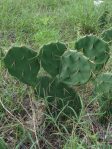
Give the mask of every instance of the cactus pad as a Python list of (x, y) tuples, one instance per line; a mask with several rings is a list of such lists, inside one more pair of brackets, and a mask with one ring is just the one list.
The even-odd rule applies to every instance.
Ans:
[(112, 93), (112, 73), (104, 73), (98, 76), (97, 77), (95, 81), (95, 92), (99, 93), (100, 94), (108, 94)]
[(78, 52), (74, 50), (69, 50), (71, 51), (66, 51), (62, 56), (61, 62), (62, 62), (60, 77), (60, 81), (68, 85), (78, 85), (86, 83), (90, 78), (91, 76), (92, 71), (94, 67), (94, 64), (86, 57), (80, 52)]
[(56, 43), (51, 43), (47, 45), (45, 45), (41, 48), (40, 53), (40, 58), (42, 66), (50, 75), (54, 77), (55, 76), (58, 74), (59, 74), (60, 62), (60, 58), (67, 48), (65, 45), (65, 44), (58, 42)]
[(110, 29), (109, 29), (103, 32), (101, 36), (102, 36), (103, 40), (107, 42), (112, 42), (112, 28)]
[(65, 115), (74, 116), (74, 112), (70, 109), (73, 108), (73, 109), (76, 113), (78, 115), (80, 114), (82, 107), (82, 103), (80, 98), (76, 92), (75, 91), (75, 90), (70, 87), (69, 87), (62, 83), (60, 83), (56, 80), (52, 80), (50, 77), (46, 76), (40, 76), (42, 77), (38, 77), (38, 81), (36, 91), (36, 93), (39, 97), (44, 98), (48, 97), (47, 100), (49, 105), (53, 105), (53, 103), (56, 103), (57, 109), (58, 114), (62, 109), (65, 105), (66, 107), (63, 112), (64, 112)]
[(40, 66), (38, 60), (37, 53), (34, 51), (25, 47), (14, 47), (10, 49), (4, 59), (4, 62), (6, 67), (11, 75), (19, 79), (20, 81), (29, 85), (35, 85), (37, 75), (40, 68)]
[(100, 64), (101, 67), (101, 64), (105, 64), (109, 58), (109, 49), (108, 44), (104, 42), (104, 41), (100, 39), (95, 36), (91, 35), (87, 36), (86, 36), (78, 40), (75, 44), (75, 48), (78, 50), (82, 50), (85, 56), (86, 56), (92, 61), (96, 64), (97, 67), (95, 68), (96, 70), (98, 66), (99, 69), (98, 65)]

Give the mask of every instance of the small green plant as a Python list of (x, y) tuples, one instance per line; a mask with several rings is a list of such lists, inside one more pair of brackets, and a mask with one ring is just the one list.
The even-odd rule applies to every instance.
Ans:
[[(79, 116), (82, 108), (82, 103), (80, 97), (76, 91), (71, 87), (79, 85), (84, 84), (85, 84), (94, 76), (91, 74), (95, 74), (95, 73), (97, 69), (97, 76), (98, 74), (98, 70), (100, 70), (105, 65), (109, 58), (109, 48), (107, 43), (95, 36), (91, 35), (84, 37), (80, 39), (75, 43), (75, 48), (79, 51), (73, 50), (69, 50), (65, 44), (59, 42), (55, 43), (51, 43), (43, 46), (40, 50), (39, 54), (31, 49), (29, 49), (25, 47), (14, 47), (9, 50), (4, 59), (4, 63), (10, 74), (14, 76), (20, 80), (20, 81), (29, 85), (32, 86), (35, 92), (36, 97), (41, 98), (46, 98), (49, 105), (50, 105), (51, 109), (53, 108), (53, 104), (55, 101), (56, 105), (58, 114), (62, 110), (65, 116), (75, 116), (75, 115)], [(47, 72), (46, 75), (42, 76), (38, 74), (39, 72), (41, 67)]]

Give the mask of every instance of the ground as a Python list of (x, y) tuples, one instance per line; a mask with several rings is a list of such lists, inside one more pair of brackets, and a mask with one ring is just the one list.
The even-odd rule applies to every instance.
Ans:
[[(0, 65), (0, 136), (4, 138), (9, 147), (15, 149), (76, 149), (96, 149), (101, 148), (108, 149), (112, 148), (111, 144), (112, 142), (112, 135), (111, 133), (112, 129), (110, 120), (106, 126), (102, 126), (98, 121), (98, 115), (100, 115), (99, 106), (96, 100), (96, 97), (93, 97), (92, 92), (93, 87), (90, 82), (84, 87), (82, 86), (77, 89), (81, 96), (84, 106), (80, 117), (77, 121), (73, 119), (69, 119), (66, 123), (59, 122), (54, 119), (52, 115), (46, 115), (44, 114), (46, 107), (45, 103), (42, 101), (36, 101), (32, 88), (21, 83), (17, 80), (10, 76), (6, 70), (2, 61), (3, 55), (0, 59), (1, 64)], [(112, 0), (105, 1), (99, 6), (94, 6), (93, 0), (34, 0), (2, 0), (0, 3), (0, 50), (2, 51), (2, 55), (6, 53), (11, 46), (16, 45), (25, 45), (33, 49), (38, 52), (41, 46), (50, 42), (54, 42), (59, 41), (67, 43), (71, 49), (74, 48), (74, 44), (76, 40), (83, 36), (87, 34), (94, 34), (100, 37), (103, 30), (110, 28), (112, 25)], [(105, 11), (110, 12), (107, 18), (107, 22), (102, 28), (99, 24), (99, 18), (103, 15)], [(102, 71), (111, 71), (112, 62), (110, 58), (106, 68)], [(73, 128), (69, 131), (68, 127)]]

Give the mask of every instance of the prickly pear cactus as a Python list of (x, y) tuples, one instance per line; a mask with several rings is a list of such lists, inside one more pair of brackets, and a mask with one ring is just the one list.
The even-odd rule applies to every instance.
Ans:
[(98, 76), (97, 77), (95, 81), (95, 92), (98, 98), (98, 100), (100, 107), (100, 111), (103, 113), (101, 117), (100, 115), (100, 122), (105, 124), (108, 120), (110, 115), (112, 115), (112, 73), (104, 73)]
[[(101, 68), (102, 68), (109, 58), (109, 49), (108, 44), (104, 42), (104, 41), (100, 39), (95, 36), (92, 35), (86, 36), (80, 39), (75, 43), (75, 47), (76, 49), (81, 51), (81, 49), (85, 56), (86, 56), (92, 61), (96, 64), (95, 70), (97, 70), (97, 68)], [(100, 64), (100, 67), (99, 66)]]
[(61, 63), (61, 69), (60, 78), (59, 76), (60, 81), (68, 85), (78, 85), (86, 83), (90, 78), (92, 73), (92, 71), (94, 68), (94, 64), (86, 57), (80, 52), (78, 52), (74, 50), (68, 50), (70, 51), (66, 51), (62, 56)]
[(60, 58), (67, 48), (65, 44), (58, 42), (56, 43), (51, 43), (47, 45), (45, 45), (41, 48), (39, 56), (40, 56), (41, 64), (44, 69), (52, 76), (54, 77), (55, 76), (58, 74), (59, 74), (60, 62)]
[(0, 138), (0, 149), (8, 149), (7, 145), (6, 144), (2, 138)]
[(102, 36), (103, 40), (107, 42), (112, 42), (112, 28), (110, 29), (109, 29), (103, 32), (101, 36)]
[(14, 47), (9, 50), (4, 59), (4, 62), (6, 67), (11, 75), (19, 79), (20, 81), (29, 85), (35, 85), (37, 75), (40, 68), (40, 66), (38, 60), (37, 53), (34, 51), (23, 46), (24, 47)]
[(70, 87), (69, 87), (62, 83), (60, 83), (56, 80), (54, 80), (47, 76), (42, 76), (38, 78), (37, 89), (35, 93), (37, 93), (35, 94), (42, 98), (46, 98), (47, 96), (47, 101), (49, 105), (51, 105), (52, 108), (55, 103), (56, 103), (57, 107), (55, 107), (58, 114), (64, 107), (63, 114), (64, 112), (64, 115), (70, 116), (74, 116), (76, 114), (78, 116), (79, 116), (82, 108), (82, 103), (80, 98), (76, 92), (75, 91), (75, 90)]

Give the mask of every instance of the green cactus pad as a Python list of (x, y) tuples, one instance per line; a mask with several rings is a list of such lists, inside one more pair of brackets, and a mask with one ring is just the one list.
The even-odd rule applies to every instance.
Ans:
[(6, 144), (2, 138), (0, 138), (0, 149), (8, 149), (7, 145)]
[(23, 46), (24, 47), (14, 47), (10, 49), (4, 59), (4, 62), (6, 67), (11, 75), (17, 78), (22, 82), (32, 86), (35, 85), (37, 75), (40, 68), (40, 66), (38, 60), (37, 53), (34, 51)]
[[(95, 36), (91, 35), (87, 36), (86, 36), (78, 40), (75, 44), (75, 48), (78, 50), (82, 50), (82, 51), (84, 54), (86, 56), (92, 61), (96, 64), (97, 67), (95, 68), (96, 70), (98, 66), (99, 69), (98, 65), (105, 64), (109, 58), (109, 49), (108, 44), (104, 42), (104, 41), (100, 39)], [(103, 66), (99, 68), (101, 68), (104, 66), (102, 65)]]
[(52, 80), (50, 77), (46, 76), (40, 76), (42, 77), (38, 77), (38, 81), (36, 91), (36, 95), (37, 95), (42, 98), (46, 98), (47, 96), (47, 100), (50, 105), (53, 105), (53, 102), (55, 102), (57, 106), (57, 112), (59, 113), (65, 105), (66, 106), (67, 106), (64, 111), (63, 111), (65, 115), (74, 116), (74, 112), (70, 109), (73, 108), (73, 109), (76, 113), (78, 115), (80, 114), (82, 107), (82, 103), (80, 98), (73, 88), (69, 87), (66, 85), (62, 83), (60, 83), (56, 80)]
[(58, 74), (59, 74), (60, 62), (60, 58), (67, 48), (65, 44), (58, 42), (56, 43), (51, 43), (47, 45), (45, 45), (41, 48), (40, 53), (40, 58), (42, 66), (50, 75), (54, 77), (55, 76)]
[[(39, 76), (37, 79), (37, 83), (35, 91), (36, 95), (38, 95), (38, 96), (43, 98), (48, 96), (50, 93), (51, 86), (53, 81), (52, 78), (51, 78), (47, 76)], [(52, 89), (53, 91), (53, 88)], [(53, 93), (52, 94), (53, 96)]]
[(101, 36), (102, 36), (103, 40), (107, 42), (112, 42), (112, 28), (110, 29), (109, 29), (103, 32)]
[(97, 76), (96, 80), (95, 81), (95, 92), (96, 92), (100, 94), (108, 94), (112, 93), (112, 73), (102, 73), (101, 75)]
[(80, 52), (78, 52), (74, 50), (69, 50), (71, 51), (66, 51), (63, 55), (61, 61), (62, 63), (60, 77), (60, 81), (68, 85), (78, 85), (86, 83), (90, 78), (91, 76), (92, 71), (94, 67), (94, 64), (86, 57)]

